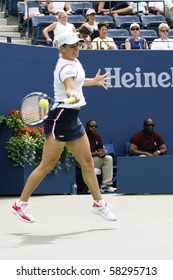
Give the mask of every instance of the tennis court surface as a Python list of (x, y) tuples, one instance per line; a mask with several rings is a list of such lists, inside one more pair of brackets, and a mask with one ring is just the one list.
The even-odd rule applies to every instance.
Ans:
[(104, 199), (112, 203), (111, 210), (117, 215), (118, 221), (114, 222), (104, 220), (100, 217), (91, 213), (90, 208), (92, 201), (91, 195), (62, 195), (40, 196), (32, 196), (30, 200), (31, 211), (37, 222), (31, 224), (22, 222), (17, 217), (10, 213), (10, 209), (16, 197), (0, 197), (1, 226), (0, 249), (0, 260), (7, 260), (88, 260), (132, 260), (136, 259), (141, 260), (171, 260), (173, 257), (173, 240), (172, 236), (173, 230), (173, 195), (132, 195), (104, 194)]

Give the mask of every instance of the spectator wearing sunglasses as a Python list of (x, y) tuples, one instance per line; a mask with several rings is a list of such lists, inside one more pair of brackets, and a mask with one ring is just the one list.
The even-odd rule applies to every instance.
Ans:
[(143, 49), (148, 49), (148, 45), (145, 38), (141, 37), (140, 36), (140, 26), (139, 24), (134, 22), (130, 26), (130, 30), (131, 36), (126, 39), (125, 42), (125, 48), (126, 50), (130, 50), (134, 49), (132, 50)]
[(151, 50), (173, 50), (173, 39), (171, 38), (169, 38), (169, 31), (170, 29), (168, 24), (166, 23), (162, 23), (158, 26), (158, 30), (159, 32), (160, 38), (156, 39), (155, 38), (151, 45)]
[(140, 131), (133, 135), (130, 140), (129, 150), (129, 154), (135, 156), (156, 156), (165, 155), (167, 150), (166, 144), (165, 144), (163, 139), (160, 135), (160, 134), (154, 131), (154, 127), (155, 125), (152, 119), (148, 118), (144, 120), (143, 125), (143, 130)]
[(77, 32), (79, 38), (81, 38), (85, 41), (84, 42), (79, 44), (81, 44), (81, 49), (84, 50), (88, 49), (92, 49), (91, 36), (90, 38), (92, 31), (91, 33), (90, 27), (89, 29), (86, 25), (85, 27), (85, 24), (82, 24), (78, 30), (78, 34)]
[(97, 132), (97, 125), (95, 120), (88, 120), (86, 124), (86, 133), (88, 137), (90, 145), (90, 148), (94, 162), (94, 167), (100, 169), (102, 169), (102, 184), (100, 185), (100, 189), (102, 193), (107, 192), (113, 192), (116, 190), (113, 186), (112, 182), (113, 172), (113, 159), (111, 155), (108, 155), (107, 151), (104, 149), (103, 144), (102, 137)]

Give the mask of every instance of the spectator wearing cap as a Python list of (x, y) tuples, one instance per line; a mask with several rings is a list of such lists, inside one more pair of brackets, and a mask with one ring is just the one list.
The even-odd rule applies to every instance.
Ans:
[(96, 13), (94, 9), (88, 9), (86, 13), (86, 21), (85, 25), (91, 29), (91, 31), (96, 30), (98, 30), (98, 26), (95, 20), (95, 17)]
[(130, 50), (135, 49), (133, 50), (142, 49), (148, 49), (148, 45), (146, 39), (142, 37), (140, 37), (140, 25), (137, 23), (132, 23), (130, 26), (130, 32), (131, 36), (126, 39), (125, 42), (125, 48), (126, 50)]
[(99, 37), (95, 38), (92, 42), (92, 49), (107, 50), (117, 50), (117, 47), (113, 39), (114, 38), (107, 37), (107, 32), (109, 27), (108, 23), (104, 22), (100, 22), (98, 23)]
[(173, 39), (171, 38), (169, 38), (169, 31), (170, 29), (168, 24), (166, 23), (162, 23), (158, 26), (158, 30), (159, 32), (160, 38), (156, 39), (155, 38), (151, 45), (151, 50), (173, 50)]
[(86, 19), (85, 26), (89, 28), (90, 28), (91, 32), (92, 32), (91, 37), (92, 40), (97, 37), (99, 36), (98, 28), (98, 24), (95, 20), (96, 11), (93, 9), (88, 9), (86, 13)]

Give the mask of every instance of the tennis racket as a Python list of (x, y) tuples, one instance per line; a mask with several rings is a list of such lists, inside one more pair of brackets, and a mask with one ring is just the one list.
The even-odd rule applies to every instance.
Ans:
[[(74, 97), (68, 98), (62, 101), (63, 102), (58, 102), (51, 98), (46, 94), (39, 92), (34, 92), (25, 96), (22, 101), (20, 108), (20, 113), (22, 121), (26, 124), (32, 126), (42, 123), (47, 117), (50, 110), (54, 110), (60, 104), (69, 104), (74, 102), (75, 98)], [(40, 100), (44, 100), (45, 105), (47, 105), (43, 108), (40, 104)]]

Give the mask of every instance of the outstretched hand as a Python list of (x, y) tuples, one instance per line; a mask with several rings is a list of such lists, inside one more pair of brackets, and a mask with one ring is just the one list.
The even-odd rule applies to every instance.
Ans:
[(112, 78), (108, 77), (109, 73), (108, 72), (102, 75), (100, 75), (101, 71), (100, 68), (96, 74), (95, 79), (94, 77), (95, 85), (97, 86), (101, 86), (105, 88), (107, 90), (108, 90), (108, 86), (110, 86), (110, 83), (106, 82)]

